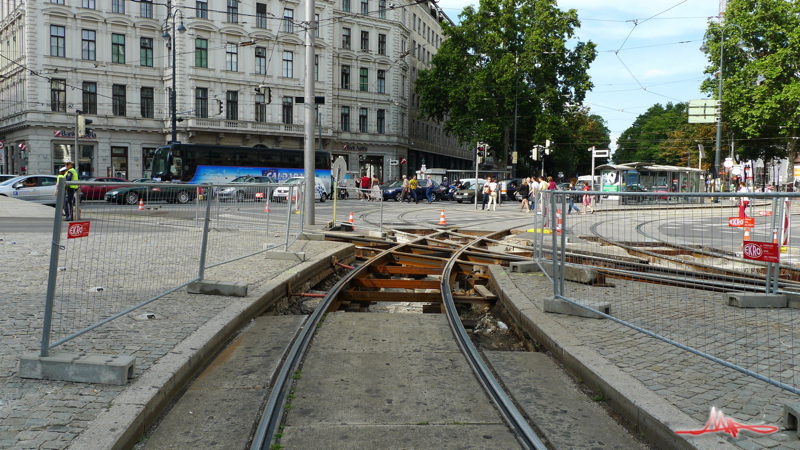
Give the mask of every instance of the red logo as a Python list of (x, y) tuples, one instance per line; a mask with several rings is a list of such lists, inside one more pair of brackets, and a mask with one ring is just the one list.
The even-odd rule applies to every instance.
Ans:
[(61, 137), (62, 135), (62, 130), (55, 130), (54, 133), (54, 137)]
[(748, 425), (739, 423), (733, 419), (725, 416), (721, 411), (717, 411), (715, 407), (712, 407), (709, 420), (704, 428), (700, 430), (676, 430), (676, 434), (688, 434), (696, 436), (709, 433), (723, 432), (730, 435), (735, 438), (739, 434), (740, 430), (745, 430), (760, 434), (771, 434), (778, 431), (778, 427), (767, 425)]
[(90, 227), (90, 221), (86, 221), (84, 222), (73, 222), (69, 224), (68, 231), (68, 239), (80, 238), (88, 236)]
[(760, 211), (758, 212), (759, 216), (771, 216), (773, 215), (771, 211)]
[(749, 241), (744, 243), (743, 248), (743, 255), (744, 259), (761, 261), (765, 262), (780, 263), (780, 249), (778, 243), (773, 243)]
[(733, 217), (729, 217), (728, 223), (729, 227), (746, 227), (753, 228), (755, 225), (755, 219), (750, 217), (745, 218)]
[(406, 164), (406, 160), (405, 158), (401, 158), (400, 161), (401, 166), (402, 164)]

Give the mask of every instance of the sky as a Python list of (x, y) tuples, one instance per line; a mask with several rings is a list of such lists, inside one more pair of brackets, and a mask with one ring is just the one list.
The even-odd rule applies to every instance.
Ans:
[[(617, 137), (631, 125), (636, 118), (656, 103), (664, 104), (707, 98), (699, 89), (704, 77), (703, 72), (708, 62), (704, 53), (699, 50), (706, 30), (709, 17), (718, 16), (720, 0), (559, 0), (558, 5), (561, 10), (576, 9), (582, 26), (574, 33), (580, 41), (593, 41), (597, 46), (598, 55), (588, 71), (595, 88), (585, 96), (584, 104), (594, 113), (603, 117), (611, 133), (611, 148), (615, 150)], [(479, 0), (439, 0), (438, 4), (453, 21), (458, 22), (458, 15), (467, 4), (478, 8)]]

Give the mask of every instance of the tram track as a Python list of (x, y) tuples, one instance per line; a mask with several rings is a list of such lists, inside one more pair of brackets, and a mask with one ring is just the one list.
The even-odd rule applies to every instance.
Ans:
[[(293, 374), (298, 373), (302, 366), (316, 330), (326, 313), (336, 311), (345, 304), (360, 304), (363, 308), (380, 301), (396, 302), (419, 302), (437, 306), (445, 313), (453, 335), (478, 380), (508, 426), (513, 432), (522, 448), (539, 450), (547, 448), (539, 438), (494, 377), (468, 336), (462, 324), (456, 307), (457, 303), (489, 303), (491, 294), (485, 286), (488, 281), (487, 271), (481, 269), (489, 264), (503, 264), (527, 258), (490, 251), (489, 244), (508, 234), (510, 230), (488, 233), (463, 233), (453, 230), (431, 230), (426, 234), (418, 237), (411, 242), (398, 244), (381, 239), (346, 237), (335, 234), (328, 236), (334, 240), (350, 239), (363, 250), (362, 256), (366, 261), (348, 273), (333, 286), (299, 332), (282, 366), (279, 370), (251, 447), (254, 450), (266, 450), (271, 448), (283, 418)], [(414, 293), (409, 295), (408, 289), (413, 289)]]

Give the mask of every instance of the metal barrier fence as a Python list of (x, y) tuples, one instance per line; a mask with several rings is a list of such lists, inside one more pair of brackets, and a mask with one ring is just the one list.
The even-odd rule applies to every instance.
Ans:
[(301, 202), (290, 200), (302, 198), (303, 184), (225, 185), (217, 186), (162, 183), (117, 183), (69, 182), (84, 190), (83, 199), (102, 199), (106, 201), (81, 201), (75, 206), (74, 221), (65, 223), (62, 214), (65, 198), (65, 182), (60, 179), (55, 212), (41, 353), (44, 357), (53, 348), (203, 278), (205, 269), (277, 248), (289, 248), (291, 235), (302, 233)]
[(334, 207), (332, 211), (331, 222), (336, 225), (349, 224), (351, 215), (354, 221), (360, 219), (366, 228), (382, 231), (384, 226), (383, 216), (384, 202), (384, 197), (383, 190), (340, 187), (336, 189), (334, 201)]
[[(800, 193), (747, 193), (748, 204), (743, 204), (739, 194), (626, 193), (549, 191), (537, 193), (537, 207), (543, 210), (535, 216), (535, 258), (553, 283), (556, 297), (723, 365), (800, 395), (800, 343), (795, 343), (795, 329), (800, 330), (800, 239), (791, 221), (791, 210)], [(592, 199), (586, 215), (569, 210), (570, 196), (578, 207), (585, 195)], [(575, 282), (574, 271), (579, 269), (585, 276), (587, 268), (595, 286)], [(599, 206), (595, 201), (599, 196), (607, 196)]]

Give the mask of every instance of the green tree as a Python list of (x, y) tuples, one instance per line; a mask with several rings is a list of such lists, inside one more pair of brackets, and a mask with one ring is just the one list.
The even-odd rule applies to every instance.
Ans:
[(685, 103), (667, 103), (666, 105), (656, 104), (648, 109), (645, 113), (638, 116), (632, 125), (621, 134), (617, 141), (617, 149), (614, 153), (613, 158), (614, 163), (621, 164), (635, 162), (646, 162), (666, 164), (672, 162), (663, 155), (664, 144), (669, 137), (668, 133), (678, 129), (689, 121)]
[[(711, 77), (703, 82), (702, 89), (714, 98), (718, 98), (718, 76), (722, 76), (723, 86), (722, 119), (730, 128), (735, 138), (737, 152), (746, 159), (763, 158), (767, 161), (776, 156), (793, 156), (800, 119), (800, 76), (800, 2), (780, 0), (729, 0), (722, 25), (725, 29), (723, 72), (719, 74), (721, 36), (720, 25), (710, 21), (705, 42), (709, 64), (704, 72)], [(747, 46), (743, 49), (736, 47), (740, 39)], [(741, 26), (742, 34), (736, 27), (731, 25)]]
[[(558, 137), (551, 157), (553, 161), (546, 161), (555, 171), (564, 173), (565, 177), (569, 176), (590, 174), (592, 161), (591, 152), (587, 150), (593, 146), (599, 149), (607, 149), (611, 141), (610, 136), (610, 131), (602, 117), (593, 113), (587, 108), (577, 108), (565, 117), (565, 125), (564, 132)], [(604, 158), (594, 161), (597, 165), (605, 163)]]
[(478, 11), (469, 5), (461, 14), (459, 25), (444, 25), (443, 30), (446, 39), (431, 62), (430, 69), (421, 71), (416, 81), (416, 92), (421, 95), (420, 106), (421, 116), (444, 123), (445, 130), (463, 142), (488, 142), (502, 162), (513, 147), (515, 107), (517, 101), (517, 149), (522, 158), (535, 144), (543, 145), (545, 139), (552, 139), (564, 130), (569, 104), (580, 104), (592, 85), (586, 70), (596, 56), (595, 44), (580, 42), (567, 46), (567, 40), (574, 37), (574, 31), (580, 24), (575, 10), (561, 11), (554, 0), (481, 0)]

